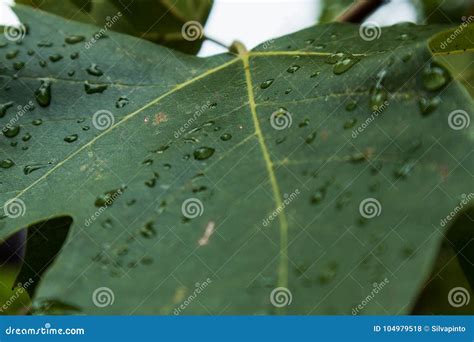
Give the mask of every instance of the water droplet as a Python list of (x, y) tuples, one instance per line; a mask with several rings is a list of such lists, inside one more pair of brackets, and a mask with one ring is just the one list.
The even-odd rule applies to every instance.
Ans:
[(335, 64), (341, 60), (345, 55), (343, 52), (337, 52), (332, 54), (325, 59), (325, 62), (328, 64)]
[(314, 78), (320, 75), (321, 72), (320, 71), (317, 71), (313, 72), (310, 76), (310, 78)]
[(7, 126), (3, 129), (3, 133), (5, 137), (12, 138), (18, 135), (20, 131), (20, 126), (16, 125), (12, 126)]
[(86, 70), (88, 74), (92, 75), (93, 76), (98, 76), (98, 77), (103, 75), (103, 73), (100, 69), (97, 64), (92, 63)]
[(0, 104), (0, 118), (4, 117), (6, 114), (8, 109), (14, 106), (14, 102), (10, 101), (5, 103), (4, 104)]
[(310, 122), (309, 118), (305, 118), (299, 125), (300, 129), (301, 128), (305, 127), (309, 125), (309, 120)]
[(224, 141), (227, 141), (231, 139), (232, 137), (232, 135), (228, 133), (225, 133), (221, 135), (220, 139)]
[(347, 71), (354, 65), (360, 61), (360, 59), (350, 55), (348, 55), (343, 58), (336, 63), (335, 64), (333, 68), (333, 73), (337, 75), (339, 75), (346, 72)]
[(356, 118), (353, 118), (349, 119), (345, 122), (343, 127), (344, 129), (348, 129), (352, 128), (356, 124), (357, 120)]
[(305, 139), (305, 142), (308, 144), (310, 144), (315, 140), (317, 133), (315, 132), (310, 133)]
[(26, 133), (22, 138), (23, 141), (26, 142), (30, 140), (32, 136), (31, 135), (30, 133)]
[(407, 53), (402, 56), (402, 60), (403, 62), (407, 62), (411, 59), (413, 54), (411, 53), (413, 52), (409, 52)]
[(41, 41), (37, 43), (37, 46), (40, 47), (52, 47), (53, 45), (53, 43), (49, 41)]
[(170, 166), (172, 165), (167, 163), (163, 165), (164, 169), (167, 170), (171, 169), (172, 166)]
[(285, 90), (285, 94), (290, 94), (292, 92), (292, 88), (289, 88)]
[(69, 135), (64, 138), (64, 141), (70, 143), (71, 143), (77, 140), (78, 139), (78, 135), (76, 134), (71, 134), (73, 135)]
[(0, 168), (7, 169), (12, 167), (16, 164), (10, 159), (5, 159), (0, 161)]
[(395, 171), (395, 177), (404, 179), (405, 178), (409, 175), (415, 164), (415, 162), (413, 161), (408, 161), (399, 169)]
[(286, 139), (286, 137), (282, 137), (275, 140), (276, 144), (280, 144), (284, 142)]
[(9, 59), (13, 59), (17, 57), (20, 51), (21, 50), (16, 49), (16, 50), (9, 51), (6, 55), (6, 58)]
[(152, 165), (153, 161), (152, 159), (147, 159), (145, 160), (141, 163), (145, 165), (148, 166)]
[(75, 75), (75, 71), (73, 70), (72, 70), (68, 72), (68, 76), (72, 77), (73, 76)]
[(47, 62), (43, 60), (40, 60), (39, 63), (40, 66), (44, 68), (45, 67), (47, 66)]
[(30, 174), (35, 171), (42, 169), (48, 166), (48, 164), (28, 164), (30, 165), (26, 165), (23, 169), (24, 174), (26, 175)]
[(122, 108), (126, 106), (129, 102), (129, 99), (127, 97), (123, 96), (121, 96), (116, 102), (116, 108)]
[(366, 155), (364, 153), (360, 152), (355, 152), (357, 153), (353, 153), (350, 157), (351, 162), (356, 163), (358, 163), (366, 160)]
[(155, 236), (156, 236), (156, 231), (153, 225), (153, 222), (148, 222), (145, 226), (140, 229), (140, 234), (145, 238), (151, 238)]
[(83, 132), (84, 131), (86, 131), (90, 130), (90, 126), (85, 125), (85, 126), (82, 127)]
[(376, 82), (375, 86), (371, 89), (370, 98), (370, 102), (371, 110), (375, 111), (382, 107), (385, 103), (388, 97), (388, 93), (387, 92), (383, 86), (383, 82), (385, 78), (386, 74), (386, 70), (383, 70), (378, 73)]
[(34, 93), (36, 100), (40, 106), (45, 107), (49, 106), (49, 105), (51, 101), (51, 81), (47, 80), (41, 80), (41, 83), (38, 89)]
[(88, 94), (102, 93), (106, 90), (108, 86), (105, 84), (101, 84), (89, 83), (87, 80), (84, 84), (85, 92)]
[(80, 35), (72, 35), (65, 38), (65, 42), (68, 44), (72, 44), (70, 45), (76, 44), (85, 40), (85, 37)]
[(269, 79), (265, 81), (260, 84), (260, 88), (262, 89), (266, 89), (271, 86), (274, 81), (274, 79)]
[(117, 189), (105, 192), (103, 195), (101, 195), (95, 200), (94, 205), (97, 207), (109, 206), (113, 204), (113, 203), (122, 193), (125, 188), (126, 187), (122, 187)]
[(77, 52), (75, 52), (71, 54), (70, 57), (73, 61), (74, 60), (78, 58), (79, 58), (79, 53)]
[(32, 124), (35, 126), (39, 126), (43, 123), (42, 119), (36, 119), (32, 121)]
[(13, 66), (14, 70), (18, 71), (22, 69), (24, 69), (22, 68), (26, 65), (25, 64), (24, 62), (16, 62), (12, 64), (14, 65)]
[(193, 155), (196, 160), (203, 160), (207, 159), (213, 155), (215, 151), (215, 149), (208, 147), (200, 147), (194, 151)]
[(346, 105), (345, 109), (348, 111), (353, 111), (357, 106), (358, 102), (355, 100), (349, 100)]
[(447, 84), (450, 79), (449, 72), (442, 66), (435, 62), (433, 62), (423, 70), (422, 78), (424, 87), (430, 91), (434, 91), (438, 90), (442, 88)]
[(419, 108), (423, 116), (427, 116), (433, 112), (438, 106), (441, 102), (441, 101), (440, 97), (436, 96), (437, 97), (429, 98), (421, 97), (419, 100)]
[(404, 33), (400, 34), (397, 38), (398, 40), (405, 41), (414, 39), (416, 37), (412, 34), (407, 33)]
[(321, 188), (321, 189), (316, 190), (314, 194), (312, 195), (311, 199), (311, 203), (313, 204), (317, 204), (321, 202), (325, 197), (326, 193), (326, 189), (325, 188)]
[(288, 73), (292, 73), (292, 74), (299, 70), (300, 68), (300, 66), (298, 65), (294, 65), (290, 66), (287, 70)]
[(61, 60), (62, 58), (63, 60), (63, 56), (59, 54), (54, 54), (50, 56), (49, 55), (49, 60), (52, 62), (57, 62)]

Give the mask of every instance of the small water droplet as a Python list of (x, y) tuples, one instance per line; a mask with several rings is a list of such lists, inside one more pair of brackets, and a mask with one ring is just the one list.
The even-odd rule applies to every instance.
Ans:
[(88, 74), (93, 75), (91, 76), (96, 76), (98, 77), (103, 75), (103, 71), (101, 70), (100, 69), (97, 64), (93, 63), (86, 69), (86, 70)]
[(353, 111), (357, 106), (358, 102), (355, 100), (349, 100), (346, 105), (345, 109), (348, 111)]
[(71, 134), (73, 135), (69, 135), (64, 138), (64, 141), (70, 143), (71, 143), (77, 140), (78, 139), (78, 135), (76, 134)]
[(77, 52), (75, 52), (71, 54), (70, 57), (73, 61), (74, 60), (78, 58), (79, 58), (79, 53)]
[(30, 140), (32, 136), (31, 135), (30, 133), (26, 133), (22, 138), (22, 141), (26, 142)]
[(112, 205), (115, 200), (120, 196), (125, 188), (126, 187), (121, 187), (119, 188), (114, 190), (108, 191), (103, 194), (99, 196), (98, 196), (94, 203), (95, 206), (98, 207), (108, 206)]
[(292, 92), (292, 88), (288, 88), (285, 90), (285, 94), (290, 94)]
[(231, 139), (232, 137), (232, 135), (228, 133), (225, 133), (221, 135), (220, 139), (224, 141), (227, 141)]
[(61, 54), (54, 54), (50, 56), (49, 55), (49, 60), (52, 62), (57, 62), (64, 58), (63, 57)]
[(6, 58), (9, 59), (13, 59), (17, 57), (20, 51), (21, 50), (16, 49), (16, 50), (9, 51), (6, 55)]
[(215, 149), (208, 147), (200, 147), (194, 151), (193, 155), (196, 160), (205, 160), (209, 158), (214, 154), (215, 150)]
[(80, 35), (72, 35), (65, 38), (65, 42), (68, 44), (72, 44), (70, 45), (76, 44), (85, 40), (85, 37)]
[(419, 100), (419, 107), (420, 111), (423, 116), (427, 116), (431, 114), (438, 106), (441, 102), (441, 98), (437, 96), (432, 98), (421, 97)]
[(140, 234), (145, 238), (151, 238), (155, 236), (156, 236), (156, 231), (154, 227), (153, 222), (148, 222), (145, 226), (140, 229)]
[(346, 72), (347, 71), (353, 66), (360, 61), (360, 59), (350, 55), (347, 55), (334, 64), (333, 71), (334, 74), (339, 75)]
[(311, 203), (313, 204), (317, 204), (324, 200), (326, 193), (326, 189), (324, 188), (322, 188), (315, 191), (311, 198)]
[(320, 75), (321, 72), (320, 71), (317, 71), (313, 72), (310, 76), (310, 78), (314, 78)]
[(126, 106), (129, 102), (129, 99), (127, 97), (123, 96), (121, 96), (116, 102), (116, 108), (122, 108)]
[(307, 144), (311, 144), (315, 139), (317, 134), (316, 132), (313, 132), (309, 134), (305, 139), (305, 143)]
[(108, 86), (105, 84), (101, 84), (89, 83), (87, 80), (84, 84), (84, 88), (86, 93), (89, 94), (102, 93), (106, 90)]
[(413, 161), (407, 161), (401, 168), (395, 171), (395, 177), (398, 178), (404, 179), (405, 178), (409, 175), (415, 164), (415, 162)]
[(39, 126), (43, 123), (42, 119), (36, 119), (32, 121), (32, 124), (35, 126)]
[(309, 120), (310, 122), (309, 118), (305, 118), (300, 124), (299, 122), (299, 127), (301, 128), (305, 127), (309, 125)]
[(24, 167), (23, 171), (25, 175), (31, 174), (33, 172), (44, 168), (48, 166), (48, 164), (29, 164)]
[(288, 73), (292, 73), (292, 74), (299, 70), (300, 68), (300, 66), (298, 65), (294, 65), (290, 66), (287, 70)]
[(260, 84), (260, 88), (262, 89), (266, 89), (271, 86), (274, 81), (274, 79), (269, 79), (265, 81)]
[(14, 70), (18, 71), (22, 69), (24, 69), (22, 68), (26, 65), (25, 64), (24, 62), (16, 62), (12, 64), (14, 65), (13, 66)]
[(36, 100), (40, 106), (45, 107), (49, 106), (51, 102), (51, 82), (52, 81), (44, 79), (46, 80), (41, 80), (41, 83), (38, 89), (34, 93)]
[(356, 124), (357, 120), (356, 118), (353, 118), (349, 119), (345, 122), (343, 127), (344, 129), (348, 129), (352, 128)]

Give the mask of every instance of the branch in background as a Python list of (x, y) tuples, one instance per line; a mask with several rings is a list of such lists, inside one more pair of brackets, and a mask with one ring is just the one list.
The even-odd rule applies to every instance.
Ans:
[(382, 0), (358, 0), (350, 7), (343, 13), (336, 18), (336, 22), (341, 22), (360, 23), (377, 9), (386, 1)]

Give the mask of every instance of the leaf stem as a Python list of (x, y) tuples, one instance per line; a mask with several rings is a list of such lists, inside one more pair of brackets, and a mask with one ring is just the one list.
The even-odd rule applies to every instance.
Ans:
[(387, 1), (384, 0), (358, 0), (351, 6), (337, 17), (336, 20), (337, 22), (360, 23), (371, 14), (376, 10), (383, 4)]

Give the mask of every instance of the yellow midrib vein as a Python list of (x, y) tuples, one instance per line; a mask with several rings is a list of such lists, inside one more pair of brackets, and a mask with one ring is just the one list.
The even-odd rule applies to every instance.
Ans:
[(177, 85), (167, 92), (161, 95), (147, 104), (133, 112), (127, 115), (121, 120), (88, 142), (72, 153), (62, 161), (57, 164), (47, 172), (16, 195), (14, 199), (16, 199), (20, 197), (36, 185), (45, 179), (68, 161), (81, 152), (93, 144), (98, 140), (118, 127), (141, 112), (157, 103), (164, 98), (189, 85), (200, 80), (205, 77), (227, 67), (228, 66), (238, 61), (240, 58), (235, 58), (217, 67), (210, 69), (196, 77)]
[[(260, 125), (257, 114), (252, 80), (250, 70), (249, 57), (249, 53), (243, 53), (242, 56), (248, 93), (249, 103), (250, 108), (256, 133), (262, 152), (269, 177), (275, 201), (276, 208), (282, 208), (283, 204), (280, 189), (274, 172), (273, 165)], [(278, 272), (278, 286), (283, 287), (288, 287), (288, 257), (287, 253), (288, 245), (288, 222), (284, 210), (278, 211), (278, 214), (280, 226), (280, 250)]]

